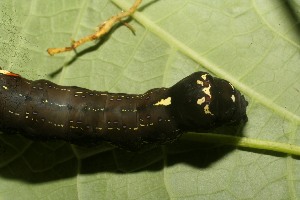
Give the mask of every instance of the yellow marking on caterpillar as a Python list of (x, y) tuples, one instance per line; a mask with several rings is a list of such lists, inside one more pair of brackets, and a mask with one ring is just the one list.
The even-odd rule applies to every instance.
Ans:
[(211, 86), (209, 83), (209, 86), (202, 89), (203, 92), (211, 98), (211, 93), (210, 92)]
[(204, 85), (203, 81), (199, 80), (197, 80), (197, 84), (201, 85), (202, 87)]
[(234, 86), (229, 82), (229, 85), (233, 88), (231, 89), (235, 90)]
[(204, 110), (205, 114), (207, 114), (214, 115), (214, 114), (210, 112), (209, 107), (209, 105), (205, 105)]
[(205, 97), (201, 97), (203, 98), (197, 100), (197, 104), (202, 105), (205, 101)]
[(204, 80), (206, 80), (208, 74), (203, 74), (205, 75), (201, 75), (201, 78)]
[(6, 86), (1, 86), (6, 90), (8, 90), (8, 87)]
[(233, 95), (232, 94), (231, 98), (234, 103), (235, 101), (235, 96)]
[(169, 97), (165, 99), (162, 99), (158, 102), (153, 105), (157, 106), (160, 105), (167, 106), (171, 104), (171, 97)]
[(9, 74), (10, 72), (6, 70), (0, 70), (0, 73), (3, 74)]
[[(19, 75), (6, 70), (0, 70), (0, 73), (3, 74), (10, 76), (13, 76), (18, 77)], [(1, 69), (1, 68), (0, 67), (0, 69)]]

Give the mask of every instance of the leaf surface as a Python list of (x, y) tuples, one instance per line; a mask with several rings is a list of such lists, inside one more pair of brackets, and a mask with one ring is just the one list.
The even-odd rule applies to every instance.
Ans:
[[(0, 5), (0, 66), (32, 80), (45, 78), (62, 85), (74, 85), (96, 90), (104, 90), (112, 92), (141, 93), (156, 87), (169, 87), (184, 77), (196, 71), (206, 71), (230, 81), (245, 94), (249, 104), (247, 112), (249, 119), (242, 133), (246, 137), (291, 144), (300, 145), (300, 99), (299, 8), (299, 1), (264, 0), (242, 1), (171, 0), (157, 1), (144, 0), (138, 12), (128, 21), (136, 32), (136, 36), (125, 26), (120, 24), (103, 39), (80, 47), (76, 58), (74, 51), (50, 57), (46, 52), (46, 48), (69, 46), (71, 39), (78, 39), (93, 32), (97, 26), (113, 15), (130, 7), (132, 0), (104, 0), (100, 1), (60, 0), (44, 1), (40, 0), (22, 1), (1, 0)], [(0, 199), (295, 199), (300, 198), (300, 163), (298, 157), (262, 150), (237, 148), (193, 142), (181, 141), (165, 147), (151, 149), (140, 153), (128, 153), (105, 145), (92, 148), (81, 148), (62, 142), (33, 142), (17, 135), (2, 135), (0, 143), (4, 150), (0, 155)], [(55, 76), (49, 77), (55, 72)]]

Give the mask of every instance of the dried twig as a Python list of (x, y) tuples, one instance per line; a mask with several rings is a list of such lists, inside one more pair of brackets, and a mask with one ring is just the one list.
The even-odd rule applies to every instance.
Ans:
[[(51, 48), (47, 49), (47, 52), (51, 55), (52, 55), (73, 50), (77, 48), (79, 46), (87, 42), (95, 40), (100, 38), (111, 30), (111, 29), (115, 24), (116, 23), (122, 21), (122, 19), (131, 15), (135, 12), (142, 1), (143, 0), (136, 0), (132, 7), (127, 11), (122, 12), (112, 17), (100, 25), (98, 29), (95, 33), (82, 38), (77, 41), (72, 41), (72, 45), (70, 47), (56, 48)], [(134, 32), (134, 30), (129, 24), (125, 23), (123, 24), (128, 27), (130, 30)]]

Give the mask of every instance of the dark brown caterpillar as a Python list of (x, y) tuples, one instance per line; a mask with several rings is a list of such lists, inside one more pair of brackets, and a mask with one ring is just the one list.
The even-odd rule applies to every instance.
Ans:
[(99, 92), (73, 86), (60, 86), (46, 80), (31, 81), (11, 72), (4, 70), (0, 70), (0, 129), (9, 132), (17, 132), (33, 139), (59, 139), (80, 145), (95, 144), (101, 141), (106, 141), (123, 148), (134, 151), (141, 149), (144, 144), (164, 144), (174, 141), (184, 132), (190, 131), (203, 132), (218, 126), (239, 123), (247, 120), (246, 112), (247, 102), (244, 97), (232, 84), (225, 80), (213, 77), (205, 72), (196, 72), (183, 79), (170, 88), (156, 88), (139, 95), (118, 93)]

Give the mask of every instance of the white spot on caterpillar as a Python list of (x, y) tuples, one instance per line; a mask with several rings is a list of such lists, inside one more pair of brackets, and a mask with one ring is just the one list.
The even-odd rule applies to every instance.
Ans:
[(162, 99), (158, 102), (153, 105), (157, 106), (160, 105), (167, 106), (171, 104), (171, 97), (169, 97), (165, 99)]
[(233, 95), (232, 94), (231, 98), (234, 103), (235, 101), (235, 96)]
[(8, 87), (6, 86), (1, 86), (6, 90), (8, 90)]
[(18, 113), (16, 113), (10, 110), (8, 110), (8, 112), (17, 116), (21, 115)]
[(211, 98), (211, 93), (210, 92), (211, 86), (209, 83), (209, 86), (202, 89), (203, 92)]
[(66, 107), (68, 105), (60, 104), (55, 103), (56, 106), (61, 107)]
[(208, 74), (204, 74), (200, 77), (204, 80), (206, 80)]
[(197, 104), (202, 105), (205, 101), (205, 97), (201, 97), (203, 98), (197, 100)]
[(81, 94), (84, 92), (78, 91), (74, 93)]
[(48, 102), (47, 98), (46, 100), (42, 100), (43, 103), (48, 103)]
[(197, 84), (201, 85), (202, 87), (204, 85), (203, 81), (199, 80), (197, 80)]
[(205, 105), (204, 110), (205, 114), (207, 114), (214, 115), (214, 114), (210, 112), (209, 107), (209, 105)]
[(235, 90), (234, 86), (229, 82), (229, 85), (233, 88), (231, 89)]
[(62, 124), (54, 124), (54, 126), (58, 127), (62, 127), (63, 129), (64, 125)]

